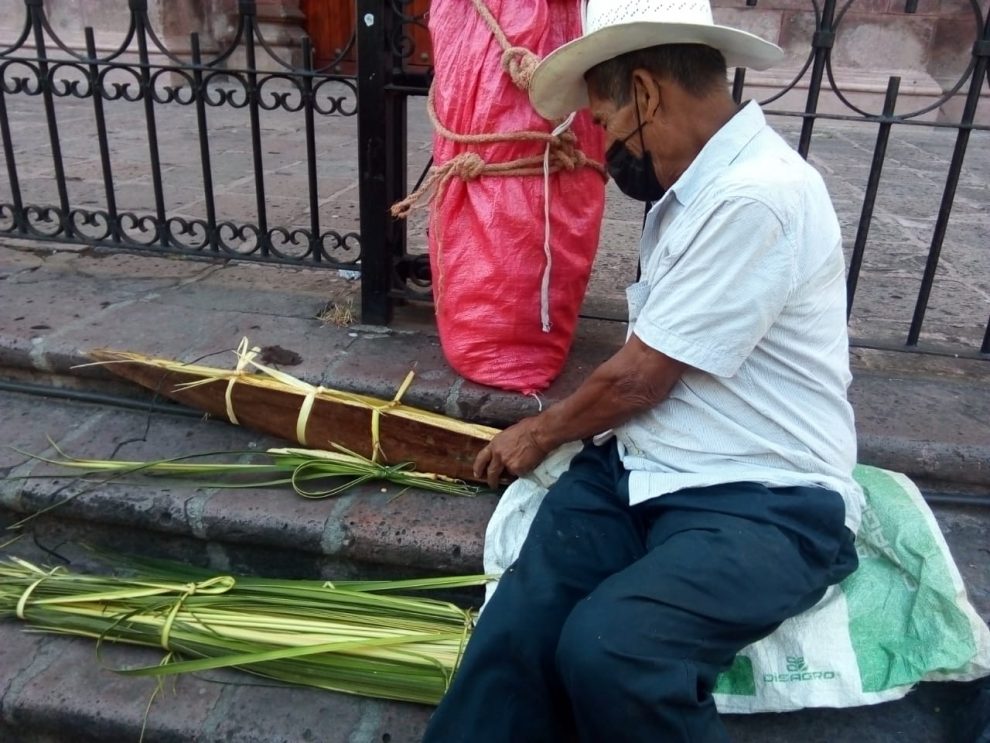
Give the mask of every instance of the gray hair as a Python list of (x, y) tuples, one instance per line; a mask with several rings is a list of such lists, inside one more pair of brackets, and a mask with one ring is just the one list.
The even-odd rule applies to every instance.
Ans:
[(592, 93), (610, 100), (617, 106), (625, 106), (631, 99), (633, 70), (643, 69), (657, 76), (670, 79), (679, 85), (691, 96), (704, 97), (727, 85), (727, 69), (724, 57), (719, 50), (700, 44), (666, 44), (632, 51), (605, 61), (591, 68), (585, 74), (585, 80)]

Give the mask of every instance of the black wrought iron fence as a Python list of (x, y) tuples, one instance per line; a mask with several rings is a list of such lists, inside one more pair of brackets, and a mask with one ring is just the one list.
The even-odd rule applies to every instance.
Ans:
[[(0, 51), (0, 124), (10, 201), (0, 201), (0, 233), (29, 239), (86, 244), (139, 251), (330, 267), (361, 271), (363, 321), (389, 323), (393, 302), (405, 294), (408, 280), (428, 281), (428, 265), (406, 249), (406, 224), (388, 218), (387, 207), (407, 194), (407, 97), (427, 94), (431, 75), (406, 63), (418, 57), (415, 29), (425, 29), (425, 16), (413, 11), (413, 0), (356, 0), (356, 24), (337, 60), (315, 70), (309, 42), (304, 39), (300, 64), (284, 58), (263, 35), (254, 0), (239, 0), (235, 35), (223, 48), (205, 54), (196, 33), (191, 35), (187, 59), (169, 50), (150, 25), (146, 0), (128, 0), (129, 28), (116, 49), (98, 55), (92, 28), (85, 31), (85, 52), (77, 51), (60, 39), (46, 16), (44, 0), (25, 0), (24, 28), (13, 44)], [(969, 61), (956, 82), (918, 110), (896, 114), (901, 80), (890, 76), (882, 111), (869, 111), (846, 92), (834, 69), (833, 51), (844, 20), (859, 0), (808, 0), (815, 22), (807, 56), (792, 80), (760, 101), (769, 114), (800, 121), (797, 148), (806, 157), (813, 149), (813, 134), (820, 121), (855, 122), (877, 130), (849, 264), (848, 292), (850, 311), (854, 311), (884, 166), (892, 128), (929, 127), (955, 135), (906, 337), (879, 345), (918, 349), (963, 166), (973, 131), (990, 129), (975, 118), (990, 62), (990, 16), (984, 16), (979, 0), (965, 0), (972, 9), (972, 35), (957, 42), (970, 50)], [(276, 214), (266, 176), (269, 140), (261, 117), (274, 112), (299, 117), (303, 152), (296, 165), (306, 170), (303, 217)], [(58, 105), (61, 99), (90, 107), (103, 201), (95, 206), (73, 203), (65, 165)], [(19, 158), (8, 103), (26, 96), (42, 105), (55, 194), (49, 202), (32, 201), (22, 190)], [(201, 197), (195, 214), (169, 203), (160, 148), (163, 122), (174, 118), (179, 110), (192, 114)], [(116, 171), (114, 128), (107, 124), (108, 106), (131, 105), (141, 121), (152, 195), (146, 209), (122, 208), (119, 197), (125, 182)], [(223, 209), (216, 194), (218, 119), (228, 110), (247, 112), (248, 124), (239, 140), (250, 161), (251, 209)], [(330, 121), (357, 147), (357, 170), (351, 174), (360, 219), (333, 223), (339, 209), (326, 203), (327, 179), (320, 171), (320, 142)], [(929, 115), (957, 99), (963, 100), (959, 120), (931, 121)], [(961, 347), (949, 351), (978, 356), (990, 353), (990, 320), (977, 348)], [(341, 74), (336, 63), (356, 50), (356, 74)], [(841, 113), (819, 111), (823, 95), (834, 96), (844, 107)], [(739, 100), (748, 86), (745, 70), (736, 70), (733, 90)], [(805, 102), (801, 110), (775, 108), (798, 92)], [(918, 12), (918, 0), (905, 0), (904, 13)], [(754, 7), (759, 0), (740, 0)]]
[[(85, 28), (85, 51), (77, 51), (62, 40), (46, 16), (44, 0), (26, 0), (23, 30), (11, 45), (0, 52), (0, 123), (10, 200), (0, 204), (0, 232), (17, 237), (145, 251), (356, 268), (363, 258), (360, 231), (331, 228), (321, 218), (316, 121), (328, 117), (356, 117), (359, 86), (354, 76), (334, 73), (337, 60), (314, 70), (309, 39), (303, 39), (302, 65), (292, 65), (266, 40), (256, 18), (255, 2), (239, 1), (235, 35), (224, 48), (205, 55), (197, 32), (190, 35), (188, 60), (178, 57), (163, 43), (149, 21), (147, 0), (129, 0), (129, 29), (114, 50), (98, 54), (93, 28)], [(266, 185), (265, 142), (261, 116), (276, 110), (301, 117), (307, 172), (308, 222), (304, 225), (277, 224), (270, 219), (270, 192)], [(214, 113), (234, 108), (248, 112), (247, 133), (238, 138), (249, 153), (254, 213), (222, 214), (215, 191)], [(53, 203), (30, 203), (22, 191), (19, 158), (23, 153), (16, 147), (7, 100), (21, 96), (39, 98), (43, 107), (56, 196)], [(91, 209), (72, 202), (68, 188), (72, 177), (66, 168), (58, 99), (86, 101), (91, 105), (96, 150), (105, 203)], [(195, 139), (187, 144), (198, 153), (202, 216), (178, 216), (166, 197), (161, 149), (162, 130), (177, 107), (193, 110)], [(116, 173), (114, 130), (108, 125), (108, 106), (116, 102), (131, 104), (125, 134), (131, 135), (138, 120), (145, 135), (146, 155), (153, 195), (150, 209), (138, 211), (119, 208), (121, 193), (127, 186)]]
[[(976, 123), (976, 113), (985, 84), (990, 91), (990, 8), (985, 17), (978, 0), (967, 0), (972, 12), (971, 34), (958, 39), (961, 48), (971, 48), (971, 57), (958, 79), (933, 101), (909, 112), (895, 113), (901, 82), (900, 76), (889, 76), (882, 111), (871, 112), (854, 103), (835, 73), (832, 53), (844, 18), (857, 1), (811, 0), (816, 18), (809, 55), (790, 83), (774, 94), (760, 101), (768, 113), (802, 118), (797, 149), (806, 159), (811, 148), (812, 134), (818, 121), (851, 121), (876, 125), (877, 133), (847, 276), (848, 313), (852, 315), (892, 127), (896, 125), (955, 130), (955, 140), (944, 183), (936, 222), (930, 239), (929, 248), (908, 331), (901, 348), (913, 349), (918, 347), (971, 134), (975, 130), (990, 131), (988, 125)], [(803, 111), (774, 110), (773, 105), (806, 77), (810, 69), (806, 104)], [(940, 110), (959, 94), (966, 97), (959, 121), (930, 121), (927, 115)], [(818, 107), (823, 91), (833, 94), (845, 108), (845, 113), (820, 113)], [(746, 70), (736, 69), (733, 89), (738, 101), (745, 83)], [(980, 355), (990, 354), (990, 321), (988, 317), (979, 351)], [(913, 14), (919, 10), (919, 0), (904, 0), (904, 13)], [(869, 341), (884, 348), (899, 349), (897, 344)], [(948, 353), (969, 355), (966, 348), (957, 348)], [(990, 239), (990, 223), (986, 223), (983, 239)], [(746, 0), (747, 6), (756, 6), (758, 0)]]

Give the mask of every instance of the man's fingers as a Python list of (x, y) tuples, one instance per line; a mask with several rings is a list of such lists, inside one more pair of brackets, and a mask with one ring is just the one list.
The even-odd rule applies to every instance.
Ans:
[(493, 451), (487, 469), (487, 482), (492, 489), (497, 489), (499, 482), (499, 478), (504, 468), (502, 460), (498, 453)]
[(492, 457), (492, 449), (490, 444), (484, 447), (479, 453), (476, 458), (473, 467), (473, 473), (476, 479), (481, 479), (486, 477), (489, 463)]

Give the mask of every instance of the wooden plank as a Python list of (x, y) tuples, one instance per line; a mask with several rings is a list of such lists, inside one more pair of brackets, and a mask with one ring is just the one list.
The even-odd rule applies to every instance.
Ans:
[[(426, 14), (429, 10), (430, 0), (413, 0), (407, 14), (413, 17), (421, 18), (424, 25), (408, 24), (405, 30), (412, 37), (414, 45), (414, 52), (404, 63), (404, 67), (413, 71), (421, 72), (433, 66), (433, 55), (432, 40), (426, 24)], [(473, 9), (466, 8), (466, 12), (474, 12)]]

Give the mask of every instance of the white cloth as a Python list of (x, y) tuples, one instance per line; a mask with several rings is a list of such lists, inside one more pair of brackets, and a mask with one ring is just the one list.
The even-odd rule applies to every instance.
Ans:
[(845, 395), (849, 382), (844, 265), (838, 221), (821, 176), (769, 127), (758, 104), (749, 103), (716, 133), (685, 172), (650, 212), (641, 241), (642, 280), (629, 288), (630, 328), (643, 343), (692, 367), (675, 386), (666, 401), (614, 430), (625, 467), (630, 471), (630, 503), (635, 504), (679, 489), (752, 480), (773, 487), (816, 485), (840, 492), (846, 504), (846, 526), (857, 531), (864, 495), (852, 477), (856, 454), (853, 413)]

